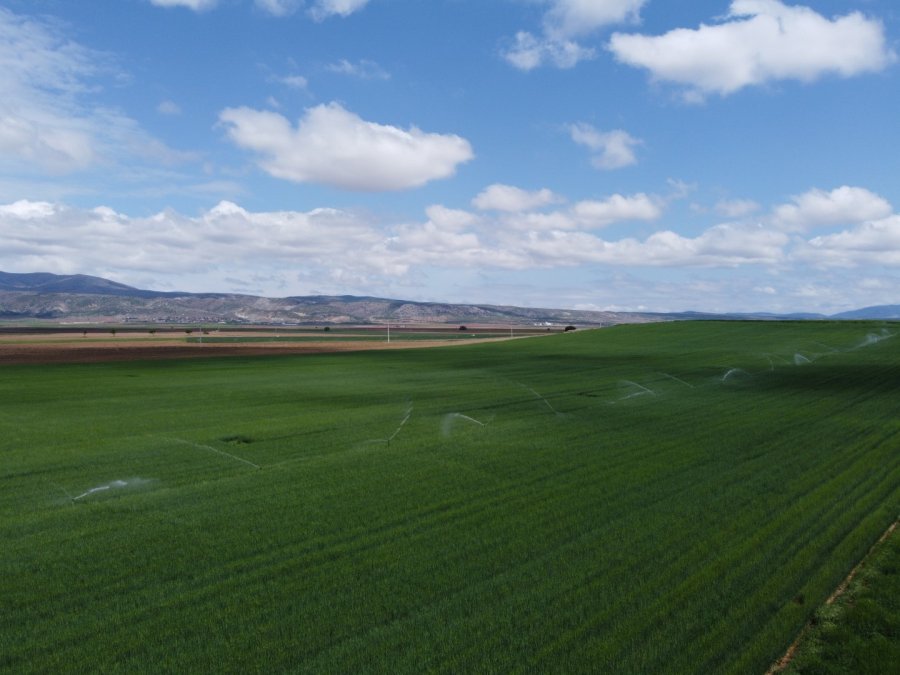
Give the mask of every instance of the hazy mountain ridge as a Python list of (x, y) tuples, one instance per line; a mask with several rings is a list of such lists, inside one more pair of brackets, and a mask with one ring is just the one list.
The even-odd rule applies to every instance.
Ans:
[(181, 294), (163, 297), (133, 297), (114, 295), (17, 291), (0, 291), (0, 319), (39, 319), (74, 322), (102, 321), (172, 323), (217, 323), (333, 324), (348, 323), (497, 323), (509, 324), (561, 323), (604, 324), (665, 320), (662, 316), (605, 312), (586, 312), (563, 310), (408, 302), (373, 298), (342, 298), (320, 297), (268, 298), (240, 295), (217, 296)]
[(53, 321), (83, 322), (100, 321), (172, 323), (257, 323), (302, 324), (377, 323), (389, 322), (405, 323), (574, 323), (604, 324), (664, 320), (660, 317), (636, 313), (599, 312), (422, 302), (355, 296), (301, 296), (274, 298), (237, 294), (161, 292), (138, 289), (97, 277), (84, 275), (22, 274), (0, 273), (0, 319), (41, 319)]
[(880, 306), (873, 306), (836, 314), (833, 318), (846, 319), (900, 319), (900, 305), (882, 305)]
[(459, 304), (411, 301), (357, 296), (299, 296), (276, 298), (237, 294), (163, 292), (139, 289), (98, 277), (86, 275), (58, 275), (47, 273), (20, 274), (0, 272), (0, 319), (41, 319), (53, 321), (82, 322), (218, 323), (330, 324), (351, 323), (427, 323), (576, 324), (603, 325), (674, 320), (731, 319), (900, 319), (900, 305), (869, 307), (828, 317), (817, 314), (718, 314), (694, 312), (667, 313), (618, 312), (533, 308), (480, 304)]

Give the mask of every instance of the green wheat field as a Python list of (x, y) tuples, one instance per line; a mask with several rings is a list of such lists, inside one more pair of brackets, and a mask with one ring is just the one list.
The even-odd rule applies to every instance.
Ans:
[(809, 618), (898, 515), (900, 508), (900, 338), (891, 324), (843, 322), (693, 322), (631, 326), (434, 349), (180, 361), (2, 367), (0, 376), (0, 669), (8, 672), (444, 672), (763, 673), (785, 650)]

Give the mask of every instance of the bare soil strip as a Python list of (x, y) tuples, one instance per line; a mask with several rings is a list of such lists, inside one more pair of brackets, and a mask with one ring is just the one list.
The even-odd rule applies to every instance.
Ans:
[[(866, 564), (875, 549), (889, 537), (896, 529), (899, 521), (895, 521), (868, 551), (859, 564), (854, 567), (848, 575), (828, 598), (824, 604), (831, 605), (846, 592), (849, 585), (858, 573)], [(803, 628), (783, 656), (770, 667), (765, 675), (774, 675), (786, 669), (793, 659), (801, 643), (812, 626), (811, 620)]]
[(43, 340), (39, 342), (22, 342), (22, 335), (16, 341), (0, 339), (0, 365), (60, 363), (80, 363), (244, 356), (299, 354), (318, 354), (373, 350), (422, 348), (508, 340), (504, 338), (393, 341), (389, 343), (384, 340), (362, 341), (358, 340), (350, 341), (330, 340), (319, 342), (280, 342), (262, 343), (256, 342), (219, 344), (187, 343), (183, 339), (137, 340), (118, 339), (101, 342), (69, 337), (69, 340)]

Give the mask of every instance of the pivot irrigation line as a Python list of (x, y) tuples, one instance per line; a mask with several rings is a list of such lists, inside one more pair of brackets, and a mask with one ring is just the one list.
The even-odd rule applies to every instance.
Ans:
[(642, 394), (649, 394), (657, 397), (657, 393), (649, 388), (635, 382), (628, 380), (622, 380), (621, 382), (627, 385), (640, 389), (639, 395)]
[(182, 444), (191, 446), (196, 448), (203, 449), (228, 457), (236, 461), (246, 464), (259, 470), (263, 468), (261, 466), (250, 461), (219, 449), (208, 445), (191, 442), (183, 439), (175, 438), (170, 438), (168, 439)]
[(104, 485), (92, 488), (81, 494), (72, 498), (72, 502), (81, 499), (97, 492), (104, 491), (108, 490), (113, 487), (124, 487), (127, 483), (124, 481), (114, 481), (110, 484)]
[(691, 384), (682, 379), (664, 372), (657, 373), (668, 378), (685, 385), (691, 388), (696, 388)]
[(365, 441), (366, 444), (383, 443), (390, 445), (391, 441), (396, 437), (410, 418), (414, 407), (412, 402), (409, 402), (404, 413), (405, 415), (400, 422), (398, 426), (390, 436), (386, 438), (372, 439)]
[(396, 429), (391, 436), (386, 439), (387, 444), (390, 445), (391, 442), (399, 433), (411, 416), (413, 410), (410, 408), (406, 415), (402, 420)]
[(487, 424), (469, 416), (459, 413), (451, 413), (452, 416), (463, 419), (481, 426), (483, 427)]
[(543, 401), (552, 412), (557, 415), (561, 414), (550, 404), (548, 400), (532, 388), (528, 386), (521, 383), (515, 383), (530, 392), (539, 399)]
[(441, 422), (441, 433), (444, 437), (449, 436), (456, 420), (462, 420), (485, 428), (486, 423), (464, 414), (457, 412), (452, 412), (444, 415)]
[(720, 381), (724, 383), (733, 375), (738, 374), (743, 374), (749, 377), (749, 373), (741, 368), (730, 368), (722, 377)]
[(59, 484), (52, 481), (48, 481), (50, 485), (58, 489), (64, 493), (68, 499), (74, 502), (76, 498), (67, 490)]

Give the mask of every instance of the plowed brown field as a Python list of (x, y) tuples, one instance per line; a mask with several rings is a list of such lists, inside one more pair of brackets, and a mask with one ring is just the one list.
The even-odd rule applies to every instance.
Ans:
[(48, 335), (32, 335), (20, 334), (0, 337), (0, 364), (80, 363), (216, 357), (297, 354), (314, 354), (374, 350), (420, 348), (466, 344), (500, 340), (509, 338), (492, 338), (461, 340), (395, 340), (388, 343), (383, 339), (342, 341), (338, 339), (304, 342), (259, 342), (216, 344), (189, 343), (177, 338), (138, 339), (123, 337), (99, 341), (87, 339), (70, 334)]

